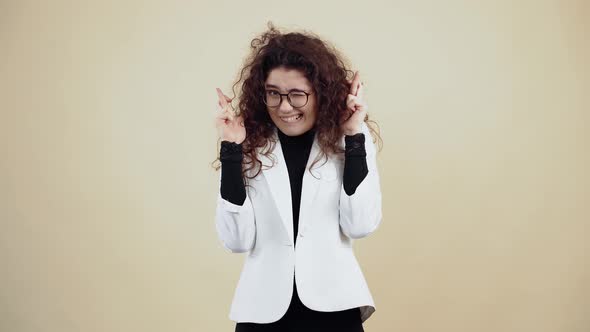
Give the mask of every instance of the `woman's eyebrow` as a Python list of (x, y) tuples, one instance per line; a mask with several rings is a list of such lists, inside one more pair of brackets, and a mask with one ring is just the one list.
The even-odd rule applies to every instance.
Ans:
[[(270, 88), (275, 88), (279, 90), (280, 90), (280, 88), (274, 85), (270, 84), (265, 84), (265, 87)], [(290, 88), (289, 92), (294, 91), (306, 92), (304, 91), (306, 90), (295, 88), (291, 89)]]

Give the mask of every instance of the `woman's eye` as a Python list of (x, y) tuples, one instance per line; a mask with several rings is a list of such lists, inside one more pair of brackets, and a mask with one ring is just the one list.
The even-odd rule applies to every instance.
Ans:
[(274, 95), (278, 92), (274, 91), (268, 91), (266, 92), (270, 95)]

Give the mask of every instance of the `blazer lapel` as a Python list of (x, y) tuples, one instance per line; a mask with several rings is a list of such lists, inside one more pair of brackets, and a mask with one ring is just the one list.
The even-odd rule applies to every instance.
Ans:
[(290, 186), (288, 171), (280, 142), (276, 133), (277, 128), (275, 127), (272, 139), (276, 141), (274, 148), (270, 153), (268, 157), (260, 153), (263, 149), (259, 149), (258, 156), (265, 168), (272, 165), (272, 167), (262, 169), (262, 173), (266, 180), (276, 207), (280, 215), (283, 224), (289, 238), (289, 244), (293, 245), (293, 222)]
[(311, 212), (314, 201), (315, 202), (320, 183), (321, 171), (326, 168), (317, 166), (323, 162), (319, 161), (313, 166), (316, 167), (312, 170), (313, 176), (309, 171), (311, 165), (320, 152), (320, 147), (317, 138), (317, 133), (314, 139), (303, 177), (301, 197), (298, 229), (299, 235), (303, 236), (308, 229), (310, 219), (309, 215)]
[[(294, 245), (292, 200), (290, 183), (288, 171), (282, 148), (277, 133), (277, 127), (274, 128), (273, 138), (276, 142), (273, 150), (270, 154), (270, 158), (260, 153), (262, 149), (259, 149), (258, 157), (265, 166), (269, 166), (273, 164), (273, 156), (274, 158), (274, 165), (267, 169), (262, 168), (262, 173), (265, 178), (287, 234), (289, 238), (289, 245)], [(302, 237), (307, 229), (307, 220), (308, 214), (318, 189), (320, 180), (309, 174), (309, 167), (320, 151), (316, 133), (315, 135), (303, 178), (302, 187), (298, 231)], [(315, 176), (318, 176), (318, 169), (314, 169)]]

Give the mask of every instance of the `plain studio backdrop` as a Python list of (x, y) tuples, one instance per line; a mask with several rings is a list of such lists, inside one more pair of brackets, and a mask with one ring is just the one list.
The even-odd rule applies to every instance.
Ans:
[(219, 182), (211, 163), (219, 153), (214, 118), (217, 86), (231, 96), (231, 85), (249, 49), (250, 40), (265, 29), (269, 19), (280, 28), (313, 31), (341, 50), (363, 77), (370, 116), (379, 123), (385, 146), (377, 156), (382, 182), (384, 220), (376, 233), (355, 243), (355, 251), (375, 299), (378, 311), (364, 324), (367, 331), (585, 332), (590, 330), (590, 82), (589, 59), (590, 6), (588, 1), (426, 1), (284, 2), (92, 1), (22, 1), (0, 0), (0, 331), (13, 332), (153, 332), (234, 331), (228, 311), (245, 256), (224, 251), (214, 229), (214, 204)]

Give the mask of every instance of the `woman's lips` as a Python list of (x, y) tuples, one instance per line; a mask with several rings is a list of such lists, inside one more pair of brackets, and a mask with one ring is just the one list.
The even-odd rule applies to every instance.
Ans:
[(289, 123), (293, 123), (299, 121), (302, 117), (303, 114), (301, 113), (299, 114), (298, 114), (286, 117), (280, 117), (282, 121)]

